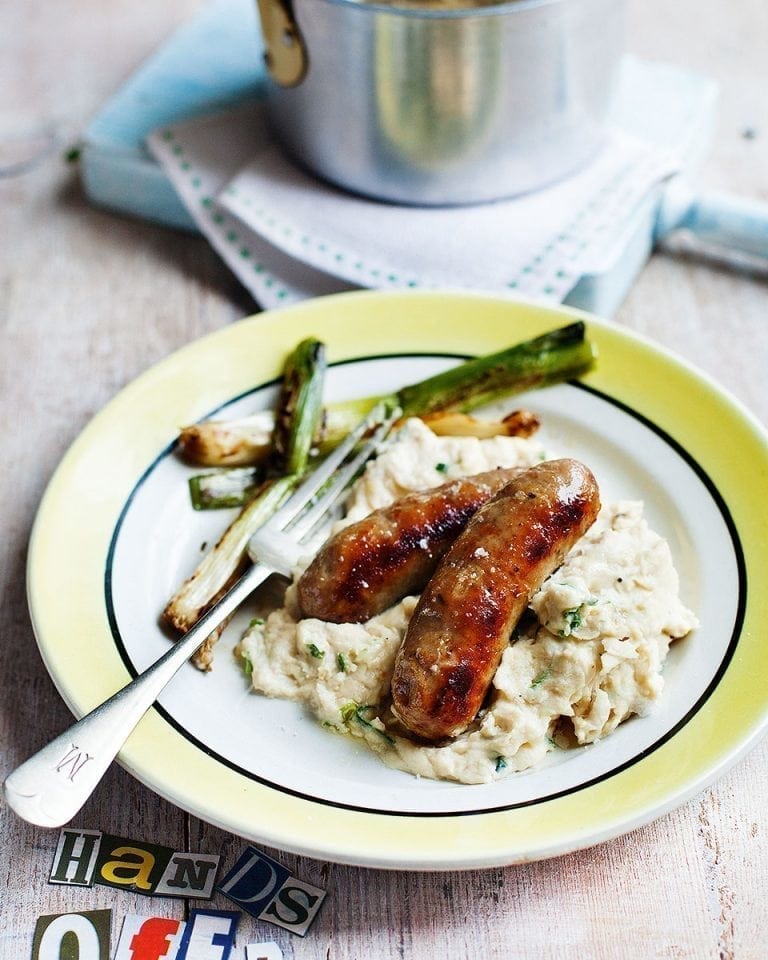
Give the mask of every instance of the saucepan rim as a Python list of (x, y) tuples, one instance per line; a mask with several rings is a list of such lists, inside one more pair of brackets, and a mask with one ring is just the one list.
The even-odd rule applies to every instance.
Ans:
[(584, 3), (588, 0), (509, 0), (489, 6), (477, 7), (435, 9), (426, 7), (402, 7), (389, 4), (379, 0), (313, 0), (313, 2), (322, 2), (329, 6), (352, 9), (369, 13), (383, 13), (396, 17), (418, 20), (457, 20), (478, 17), (494, 17), (513, 14), (538, 8)]

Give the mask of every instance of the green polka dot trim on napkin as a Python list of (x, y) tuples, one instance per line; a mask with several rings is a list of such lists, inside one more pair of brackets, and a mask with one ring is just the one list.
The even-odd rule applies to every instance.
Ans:
[(260, 305), (267, 308), (298, 301), (323, 293), (331, 293), (349, 289), (350, 285), (334, 277), (306, 268), (254, 233), (220, 202), (219, 196), (225, 189), (228, 181), (252, 155), (253, 148), (267, 136), (259, 122), (259, 104), (248, 104), (226, 114), (228, 133), (225, 150), (218, 132), (223, 118), (219, 115), (174, 127), (165, 127), (149, 135), (148, 144), (155, 157), (159, 160), (200, 230)]

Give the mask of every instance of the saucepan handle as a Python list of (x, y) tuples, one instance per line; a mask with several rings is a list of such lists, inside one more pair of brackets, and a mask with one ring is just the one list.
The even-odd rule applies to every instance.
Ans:
[(768, 204), (758, 201), (718, 192), (695, 193), (686, 183), (681, 181), (669, 185), (663, 200), (658, 223), (658, 239), (662, 240), (679, 230), (687, 231), (696, 241), (712, 251), (718, 251), (727, 259), (729, 255), (741, 255), (759, 261), (768, 266)]
[(272, 79), (281, 86), (292, 87), (300, 84), (306, 73), (308, 65), (308, 57), (305, 43), (295, 18), (291, 0), (257, 0), (265, 48), (265, 62)]

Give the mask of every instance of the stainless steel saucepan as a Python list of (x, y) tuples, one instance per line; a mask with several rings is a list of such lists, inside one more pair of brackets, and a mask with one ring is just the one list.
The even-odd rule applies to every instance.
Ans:
[(622, 49), (623, 0), (518, 0), (480, 5), (469, 0), (448, 3), (410, 1), (401, 5), (363, 0), (258, 0), (269, 70), (268, 111), (277, 138), (290, 156), (314, 173), (353, 192), (400, 203), (438, 205), (486, 201), (533, 190), (560, 178), (586, 162), (599, 148)]

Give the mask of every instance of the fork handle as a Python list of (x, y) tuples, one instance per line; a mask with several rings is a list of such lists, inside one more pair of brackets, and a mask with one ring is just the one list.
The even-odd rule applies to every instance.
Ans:
[(225, 596), (180, 640), (145, 671), (23, 763), (7, 777), (3, 786), (6, 802), (23, 820), (44, 827), (58, 827), (68, 822), (80, 809), (95, 789), (109, 766), (141, 719), (179, 669), (212, 632), (243, 602), (249, 594), (273, 572), (269, 567), (257, 563), (250, 567)]

